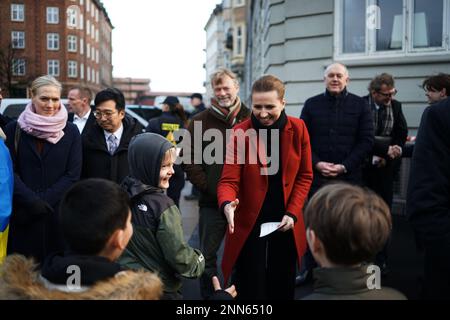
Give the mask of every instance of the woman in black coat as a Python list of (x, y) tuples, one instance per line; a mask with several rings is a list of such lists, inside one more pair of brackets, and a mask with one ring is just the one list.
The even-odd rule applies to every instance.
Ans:
[(7, 145), (13, 158), (15, 178), (14, 185), (13, 212), (11, 218), (8, 245), (8, 253), (18, 253), (33, 257), (40, 263), (50, 252), (63, 249), (64, 245), (60, 234), (57, 211), (59, 202), (66, 190), (79, 179), (81, 170), (81, 138), (76, 126), (67, 122), (67, 111), (60, 101), (62, 86), (57, 80), (50, 76), (42, 76), (32, 82), (32, 101), (26, 108), (17, 121), (9, 123), (6, 128)]

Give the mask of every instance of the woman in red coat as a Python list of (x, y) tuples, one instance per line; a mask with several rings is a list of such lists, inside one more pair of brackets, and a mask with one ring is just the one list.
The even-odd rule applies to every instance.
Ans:
[[(306, 242), (302, 211), (312, 180), (311, 154), (309, 136), (305, 125), (302, 120), (286, 116), (284, 95), (285, 91), (284, 84), (276, 77), (268, 75), (256, 80), (252, 89), (252, 115), (250, 119), (235, 127), (227, 148), (227, 156), (217, 191), (219, 204), (227, 219), (229, 232), (226, 237), (222, 267), (226, 283), (233, 270), (233, 280), (240, 299), (293, 299), (295, 292), (295, 280), (296, 262), (304, 254)], [(276, 222), (277, 231), (260, 238), (261, 225), (268, 222)]]

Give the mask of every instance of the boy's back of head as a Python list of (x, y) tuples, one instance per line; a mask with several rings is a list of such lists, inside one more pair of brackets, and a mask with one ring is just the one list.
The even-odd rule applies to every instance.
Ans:
[(380, 251), (387, 240), (392, 226), (390, 211), (385, 202), (373, 192), (356, 186), (341, 183), (327, 185), (319, 190), (310, 200), (304, 214), (306, 227), (310, 230), (314, 231), (315, 235), (322, 243), (327, 257), (330, 262), (340, 265), (354, 265), (365, 261), (369, 261)]
[(130, 213), (129, 209), (130, 204), (128, 195), (116, 183), (102, 179), (87, 179), (77, 183), (68, 190), (61, 201), (60, 208), (60, 216), (63, 235), (71, 250), (78, 254), (87, 255), (96, 255), (104, 249), (112, 234), (117, 230), (126, 228), (127, 220)]

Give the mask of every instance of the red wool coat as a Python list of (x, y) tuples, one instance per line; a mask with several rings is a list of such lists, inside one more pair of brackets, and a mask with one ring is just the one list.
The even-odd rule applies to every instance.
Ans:
[[(261, 164), (267, 161), (248, 162), (255, 158), (257, 148), (251, 147), (256, 145), (250, 137), (244, 135), (240, 129), (245, 132), (253, 127), (250, 119), (234, 127), (232, 136), (227, 148), (227, 160), (223, 168), (222, 175), (217, 188), (218, 200), (220, 208), (225, 201), (234, 201), (237, 197), (239, 201), (234, 218), (234, 233), (226, 235), (222, 267), (225, 281), (228, 281), (229, 276), (243, 246), (256, 221), (263, 204), (268, 188), (268, 176), (261, 173), (261, 169), (267, 166)], [(280, 133), (281, 147), (281, 157), (282, 181), (286, 211), (297, 216), (297, 222), (294, 227), (294, 236), (299, 262), (306, 249), (306, 238), (302, 210), (312, 182), (313, 174), (309, 134), (303, 120), (288, 116), (287, 124)], [(238, 139), (245, 139), (245, 164), (240, 164), (238, 154), (242, 154), (236, 144)], [(260, 155), (259, 159), (265, 159), (265, 155)]]

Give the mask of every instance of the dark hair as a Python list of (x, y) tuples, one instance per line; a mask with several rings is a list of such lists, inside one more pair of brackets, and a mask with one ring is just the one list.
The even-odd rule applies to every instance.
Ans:
[(106, 101), (112, 100), (115, 101), (117, 110), (120, 111), (125, 109), (125, 98), (122, 92), (119, 90), (115, 88), (108, 88), (101, 91), (96, 95), (95, 100), (94, 102), (96, 107), (100, 104)]
[(369, 92), (374, 91), (379, 92), (381, 89), (382, 85), (386, 85), (387, 87), (392, 88), (395, 86), (395, 82), (393, 76), (387, 73), (382, 73), (382, 74), (375, 76), (371, 81), (368, 87)]
[(120, 188), (116, 183), (102, 179), (87, 179), (74, 184), (66, 193), (63, 198), (60, 205), (60, 216), (63, 235), (70, 249), (79, 254), (92, 255), (97, 254), (103, 250), (111, 235), (118, 229), (125, 229), (130, 207), (130, 201), (127, 193)]
[(272, 75), (265, 75), (255, 81), (252, 87), (252, 94), (256, 92), (265, 92), (276, 91), (279, 99), (281, 100), (284, 99), (285, 91), (285, 87), (283, 82), (278, 78)]
[(423, 81), (422, 88), (428, 91), (436, 91), (434, 90), (440, 91), (444, 89), (445, 87), (446, 91), (446, 96), (450, 96), (450, 74), (440, 73), (439, 74), (432, 76), (430, 76)]
[(184, 110), (184, 107), (179, 103), (178, 103), (174, 105), (168, 104), (170, 112), (181, 120), (186, 125), (188, 119)]
[(388, 239), (392, 225), (390, 212), (389, 208), (383, 200), (373, 192), (360, 187), (342, 183), (325, 185), (311, 198), (304, 212), (305, 226), (313, 231), (323, 244), (327, 258), (334, 263), (342, 265), (352, 265), (366, 261), (370, 261), (382, 248)]

